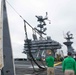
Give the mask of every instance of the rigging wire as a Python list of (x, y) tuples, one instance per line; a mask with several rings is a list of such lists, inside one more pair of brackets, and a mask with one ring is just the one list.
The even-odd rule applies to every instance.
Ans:
[(8, 1), (6, 1), (11, 7), (22, 19), (33, 29), (34, 29), (23, 17), (18, 13)]
[(10, 6), (17, 14), (18, 16), (19, 14), (19, 18), (20, 16), (23, 20), (25, 22), (36, 32), (40, 35), (40, 33), (34, 28), (22, 17), (13, 7), (7, 0), (6, 1)]
[(6, 0), (6, 1), (15, 12), (22, 18), (20, 14), (16, 11), (10, 3)]

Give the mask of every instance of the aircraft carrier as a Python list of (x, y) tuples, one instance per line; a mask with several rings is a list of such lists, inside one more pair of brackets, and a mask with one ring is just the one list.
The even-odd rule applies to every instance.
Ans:
[[(62, 47), (60, 43), (52, 39), (51, 36), (49, 36), (44, 32), (48, 29), (44, 26), (46, 26), (45, 20), (48, 20), (47, 14), (48, 14), (46, 11), (46, 16), (45, 17), (41, 16), (36, 16), (37, 20), (39, 24), (38, 23), (37, 27), (33, 28), (34, 27), (31, 27), (33, 31), (33, 39), (29, 39), (28, 35), (26, 29), (27, 31), (26, 27), (26, 23), (30, 26), (31, 26), (28, 22), (24, 21), (25, 35), (26, 37), (24, 41), (25, 42), (24, 45), (24, 51), (23, 52), (27, 54), (27, 58), (29, 59), (30, 55), (28, 54), (30, 54), (36, 59), (37, 58), (46, 57), (47, 56), (46, 52), (47, 50), (51, 50), (52, 56), (56, 57), (55, 56), (56, 51), (57, 53), (57, 49), (61, 49), (61, 47)], [(38, 38), (36, 34), (39, 34), (39, 36)]]
[[(3, 52), (1, 52), (2, 56), (1, 56), (0, 60), (2, 60), (0, 64), (2, 63), (2, 66), (0, 68), (1, 75), (46, 75), (46, 67), (45, 62), (41, 60), (42, 61), (38, 61), (37, 58), (37, 56), (40, 60), (40, 58), (42, 59), (47, 56), (46, 54), (46, 50), (48, 50), (48, 49), (52, 51), (52, 55), (55, 56), (55, 51), (56, 53), (57, 49), (61, 49), (61, 44), (59, 42), (55, 41), (50, 38), (47, 37), (47, 39), (43, 38), (42, 34), (43, 35), (46, 35), (45, 30), (46, 32), (45, 24), (46, 26), (45, 20), (48, 20), (47, 14), (46, 12), (46, 17), (43, 18), (42, 16), (36, 16), (38, 20), (38, 22), (39, 22), (41, 23), (37, 26), (41, 29), (35, 28), (32, 27), (32, 29), (40, 35), (39, 39), (37, 39), (35, 33), (33, 35), (34, 40), (30, 40), (27, 35), (26, 22), (31, 28), (31, 25), (25, 20), (20, 16), (24, 21), (24, 25), (26, 38), (24, 41), (25, 41), (24, 47), (24, 51), (22, 52), (27, 53), (27, 59), (29, 60), (23, 61), (13, 61), (12, 49), (11, 45), (10, 36), (8, 22), (8, 20), (6, 6), (6, 0), (1, 0), (0, 2), (1, 6), (1, 9), (0, 9), (2, 12), (1, 14), (0, 12), (1, 17), (0, 15), (1, 22), (0, 26), (1, 25), (2, 26), (1, 29), (1, 34), (4, 36), (1, 36), (1, 40), (3, 41), (0, 41), (1, 43), (1, 45), (0, 45)], [(54, 65), (55, 71), (55, 75), (63, 75), (62, 69), (62, 65), (61, 67), (62, 63), (60, 62), (55, 62), (55, 67)], [(71, 52), (71, 49), (73, 53), (73, 48), (71, 46), (72, 42), (69, 40), (72, 39), (72, 34), (67, 33), (68, 37), (67, 39), (66, 37), (67, 40), (68, 41), (63, 43), (68, 47), (68, 51), (70, 50)], [(45, 52), (44, 56), (42, 56), (44, 52), (45, 50)], [(70, 46), (67, 45), (70, 44)]]
[[(1, 24), (3, 28), (2, 28), (1, 32), (3, 36), (2, 37), (3, 40), (1, 42), (2, 46), (1, 44), (2, 48), (1, 48), (3, 52), (2, 54), (3, 56), (2, 55), (3, 59), (2, 58), (3, 62), (0, 62), (4, 64), (0, 67), (1, 69), (0, 68), (1, 75), (46, 75), (46, 68), (43, 68), (44, 65), (40, 62), (35, 60), (32, 55), (30, 50), (33, 50), (31, 49), (30, 48), (30, 44), (29, 40), (30, 41), (27, 36), (26, 25), (24, 25), (25, 28), (26, 39), (24, 39), (28, 42), (26, 43), (25, 44), (29, 47), (25, 47), (26, 49), (28, 48), (27, 54), (28, 52), (29, 54), (32, 59), (32, 60), (29, 61), (31, 62), (27, 61), (15, 61), (14, 63), (13, 59), (12, 50), (10, 38), (9, 28), (8, 21), (7, 13), (6, 4), (6, 0), (2, 0), (0, 1), (1, 7), (1, 12), (3, 13), (0, 13), (1, 14), (0, 19), (1, 17), (1, 22), (0, 26)], [(60, 44), (57, 42), (50, 39), (43, 40), (42, 34), (46, 34), (44, 33), (46, 30), (47, 29), (43, 27), (46, 25), (44, 20), (47, 20), (47, 18), (48, 17), (42, 18), (42, 16), (35, 16), (39, 19), (37, 20), (41, 22), (40, 25), (37, 25), (41, 28), (40, 29), (39, 31), (36, 27), (35, 30), (36, 32), (40, 34), (40, 40), (38, 41), (36, 40), (35, 35), (33, 35), (34, 37), (34, 42), (32, 40), (33, 44), (35, 42), (36, 43), (37, 43), (36, 45), (36, 49), (37, 49), (37, 45), (38, 43), (40, 44), (40, 46), (38, 45), (38, 47), (40, 47), (41, 50), (40, 51), (45, 49), (43, 48), (49, 49), (54, 49), (52, 50), (61, 48), (61, 44)], [(28, 22), (27, 23), (25, 19), (24, 22), (24, 24), (26, 23), (30, 26)], [(47, 45), (49, 46), (46, 48), (47, 47), (42, 47), (46, 45)], [(45, 43), (44, 45), (42, 42), (46, 42)], [(53, 47), (48, 47), (51, 45)], [(47, 41), (50, 40), (50, 42)], [(47, 16), (47, 12), (46, 15)], [(32, 29), (34, 29), (33, 27)], [(41, 42), (39, 41), (43, 41)], [(41, 43), (42, 43), (41, 45), (40, 43)], [(54, 46), (55, 44), (55, 48)], [(34, 46), (35, 44), (33, 45)], [(42, 55), (42, 52), (41, 53)]]

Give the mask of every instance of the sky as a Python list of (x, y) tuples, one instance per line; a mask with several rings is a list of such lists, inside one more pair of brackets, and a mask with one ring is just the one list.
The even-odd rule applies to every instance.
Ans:
[[(13, 53), (14, 58), (23, 55), (24, 46), (25, 34), (24, 27), (24, 23), (23, 19), (18, 15), (20, 15), (33, 27), (37, 27), (38, 24), (37, 19), (35, 16), (38, 15), (36, 16), (41, 16), (45, 17), (46, 12), (48, 12), (48, 19), (51, 20), (51, 24), (50, 25), (48, 21), (46, 21), (47, 26), (46, 24), (47, 29), (46, 34), (47, 32), (47, 36), (50, 36), (52, 40), (58, 41), (60, 44), (61, 42), (62, 48), (61, 50), (63, 50), (65, 55), (67, 51), (67, 50), (66, 46), (62, 43), (66, 41), (64, 38), (65, 35), (66, 37), (66, 34), (69, 30), (73, 35), (74, 39), (70, 40), (74, 42), (72, 45), (72, 46), (76, 51), (76, 20), (75, 22), (76, 18), (76, 0), (7, 0), (6, 4), (7, 8), (8, 19), (10, 34), (12, 47)], [(32, 37), (32, 33), (33, 35), (32, 29), (27, 25), (28, 38), (31, 39)], [(12, 7), (15, 9), (14, 11), (12, 8)], [(10, 2), (10, 6), (9, 4)], [(44, 37), (46, 37), (45, 35)]]

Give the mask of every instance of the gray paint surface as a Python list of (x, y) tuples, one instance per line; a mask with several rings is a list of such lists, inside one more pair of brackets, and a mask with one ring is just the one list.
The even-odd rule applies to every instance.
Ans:
[(3, 21), (3, 54), (4, 62), (4, 66), (2, 70), (2, 75), (15, 75), (15, 71), (14, 64), (12, 51), (11, 42), (9, 30), (8, 21), (7, 15), (6, 6), (5, 0), (2, 0), (2, 7)]

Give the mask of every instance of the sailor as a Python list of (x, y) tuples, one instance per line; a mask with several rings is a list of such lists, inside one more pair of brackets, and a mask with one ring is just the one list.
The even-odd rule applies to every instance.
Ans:
[(62, 67), (64, 74), (65, 75), (75, 75), (76, 73), (76, 65), (75, 60), (70, 56), (72, 55), (71, 52), (68, 52), (68, 57), (65, 58), (62, 63)]
[(48, 55), (45, 60), (47, 67), (47, 75), (54, 75), (54, 58), (51, 54), (51, 50), (47, 50), (47, 53)]

